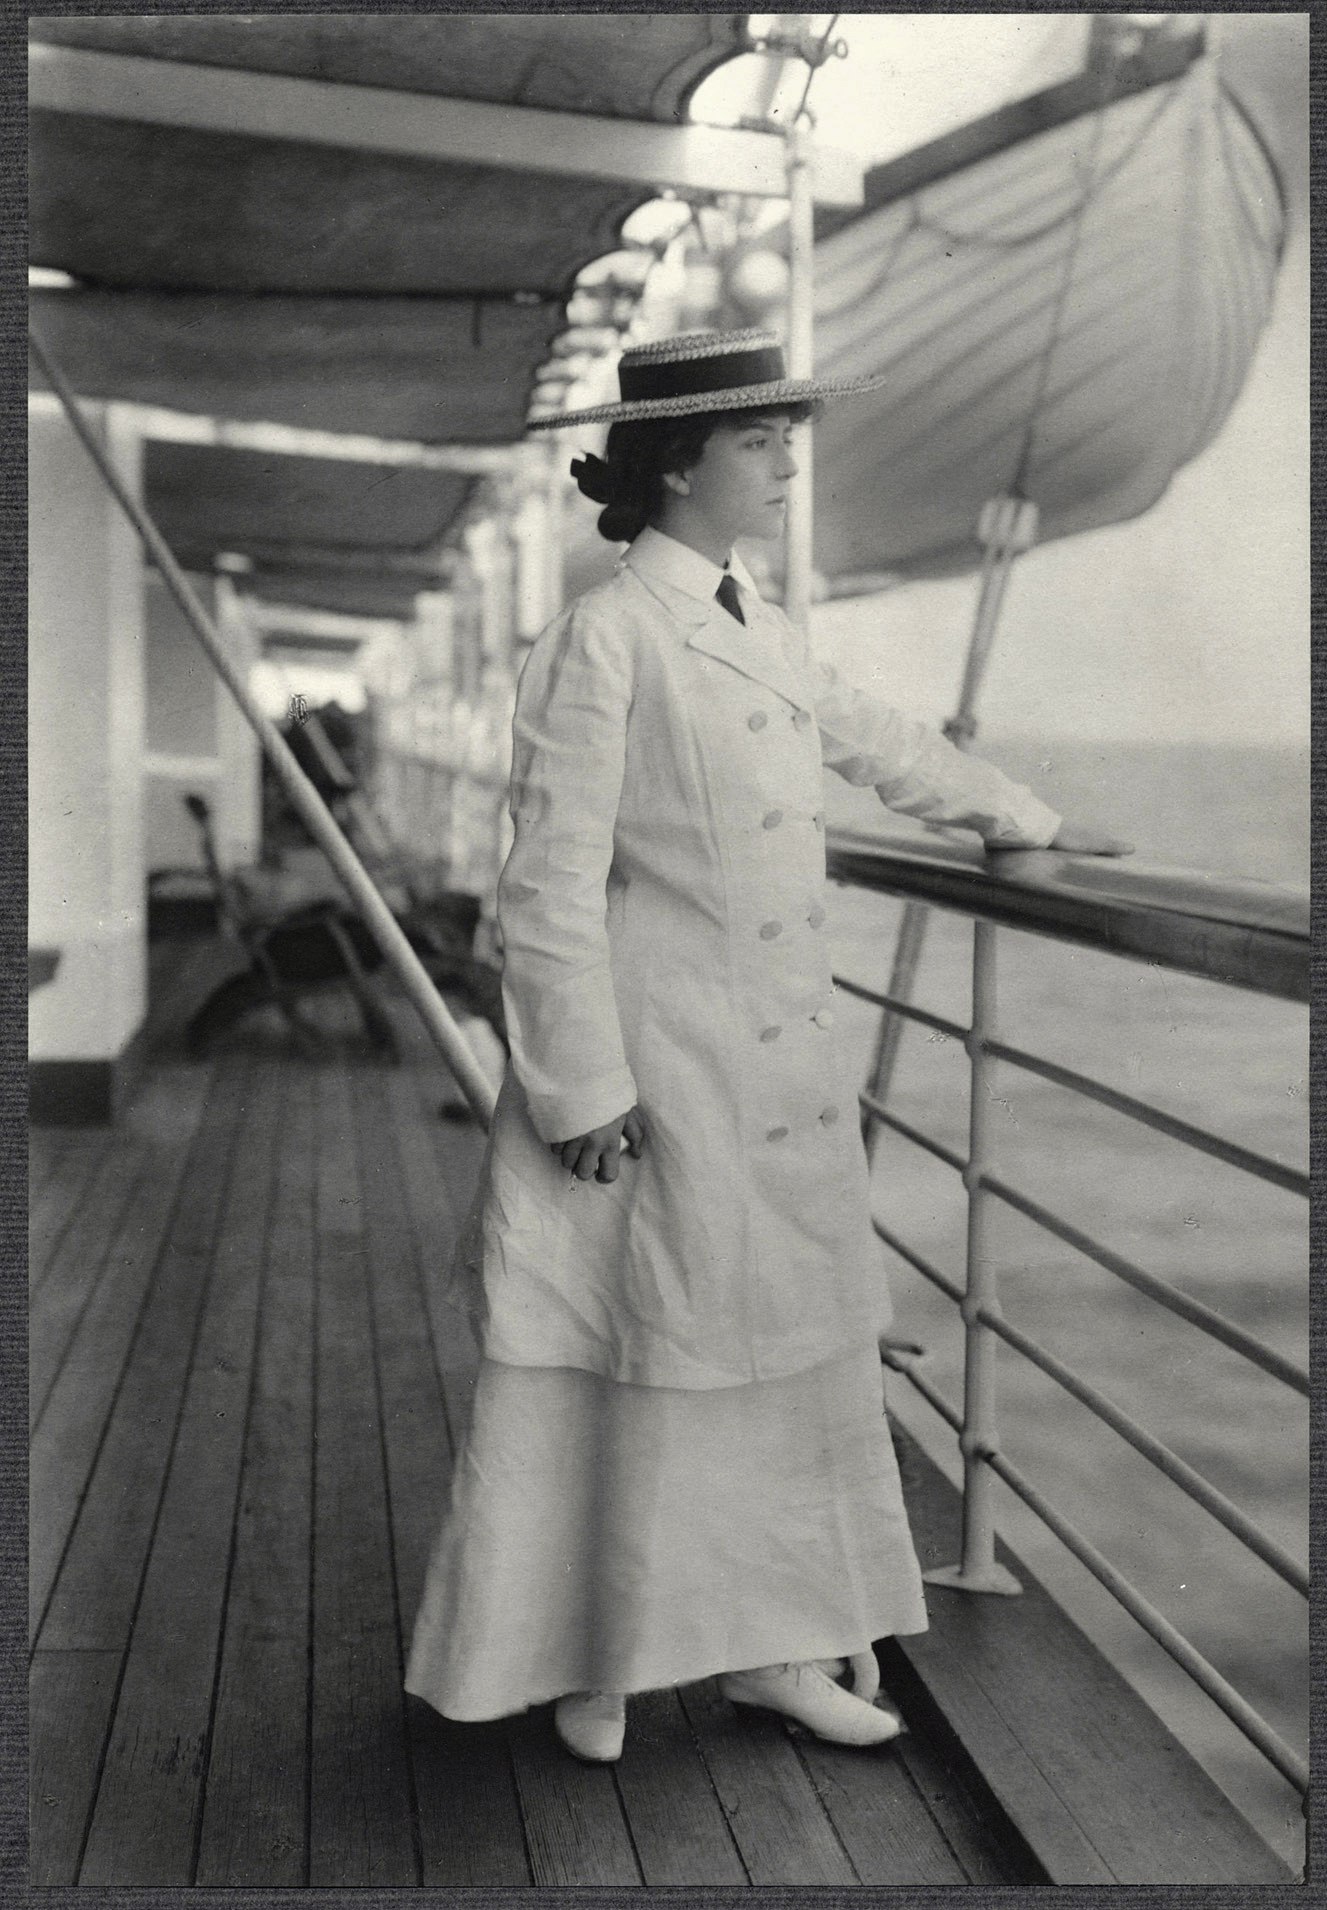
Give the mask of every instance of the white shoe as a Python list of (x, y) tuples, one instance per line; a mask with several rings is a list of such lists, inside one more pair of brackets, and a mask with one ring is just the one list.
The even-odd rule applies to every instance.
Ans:
[(622, 1754), (625, 1723), (625, 1701), (622, 1694), (592, 1692), (567, 1695), (557, 1700), (554, 1707), (554, 1724), (562, 1744), (575, 1756), (585, 1762), (606, 1763), (617, 1761)]
[(846, 1675), (851, 1671), (851, 1682), (848, 1688), (854, 1696), (868, 1703), (873, 1702), (880, 1690), (879, 1666), (874, 1652), (869, 1649), (847, 1658), (829, 1658), (813, 1661), (835, 1684), (842, 1684)]
[(814, 1664), (787, 1664), (725, 1674), (719, 1678), (719, 1690), (729, 1701), (773, 1710), (796, 1720), (823, 1740), (863, 1747), (885, 1743), (903, 1734), (907, 1728), (897, 1713), (882, 1707), (877, 1707), (843, 1689)]

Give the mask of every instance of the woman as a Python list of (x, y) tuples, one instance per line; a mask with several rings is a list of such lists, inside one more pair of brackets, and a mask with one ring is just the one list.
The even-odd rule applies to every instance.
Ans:
[(925, 1629), (926, 1611), (883, 1410), (877, 1340), (889, 1320), (848, 1060), (836, 1047), (826, 912), (822, 764), (909, 814), (977, 828), (989, 844), (1113, 853), (1124, 846), (1066, 826), (1040, 801), (924, 726), (851, 689), (756, 592), (732, 545), (782, 532), (793, 421), (858, 384), (787, 379), (770, 334), (695, 334), (624, 354), (620, 403), (549, 422), (613, 421), (604, 457), (574, 466), (609, 538), (630, 541), (616, 574), (561, 615), (534, 645), (518, 686), (511, 804), (516, 836), (498, 888), (510, 1054), (471, 1227), (473, 1302), (482, 1353), (472, 1415), (414, 1635), (406, 1685), (450, 1718), (486, 1719), (554, 1699), (558, 1735), (577, 1756), (607, 1762), (621, 1753), (626, 1694), (719, 1674), (725, 1696), (778, 1710), (839, 1743), (880, 1744), (903, 1729), (897, 1714), (877, 1704), (873, 1639)]

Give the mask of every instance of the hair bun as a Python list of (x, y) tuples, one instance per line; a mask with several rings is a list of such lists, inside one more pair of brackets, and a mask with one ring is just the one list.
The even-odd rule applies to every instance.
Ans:
[(611, 468), (604, 460), (591, 453), (584, 453), (580, 459), (571, 461), (570, 471), (583, 495), (599, 505), (607, 505), (612, 501), (615, 488)]

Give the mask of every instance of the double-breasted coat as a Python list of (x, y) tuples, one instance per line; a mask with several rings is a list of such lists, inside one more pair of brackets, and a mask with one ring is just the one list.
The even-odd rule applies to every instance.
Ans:
[[(714, 599), (723, 572), (698, 553), (651, 528), (632, 543), (612, 580), (580, 597), (533, 645), (517, 690), (511, 806), (515, 835), (498, 889), (510, 1055), (468, 1238), (484, 1353), (515, 1365), (579, 1367), (633, 1384), (706, 1389), (793, 1374), (875, 1336), (888, 1321), (879, 1249), (871, 1228), (854, 1081), (834, 1026), (825, 871), (824, 766), (911, 815), (971, 826), (992, 842), (1044, 847), (1059, 825), (1055, 813), (992, 767), (957, 751), (932, 729), (862, 694), (817, 660), (781, 611), (763, 603), (736, 559), (744, 626)], [(615, 1184), (575, 1182), (548, 1146), (609, 1122), (639, 1103), (648, 1135), (640, 1159), (624, 1154)]]

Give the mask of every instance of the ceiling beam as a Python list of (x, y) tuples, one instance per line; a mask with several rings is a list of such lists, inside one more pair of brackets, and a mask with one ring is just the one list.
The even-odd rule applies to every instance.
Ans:
[[(688, 124), (672, 125), (535, 109), (32, 42), (29, 48), (29, 104), (35, 108), (419, 157), (437, 161), (630, 182), (685, 193), (733, 192), (763, 197), (786, 198), (785, 142), (779, 134)], [(852, 156), (822, 146), (813, 153), (814, 193), (821, 205), (852, 208), (863, 205), (863, 168)]]

